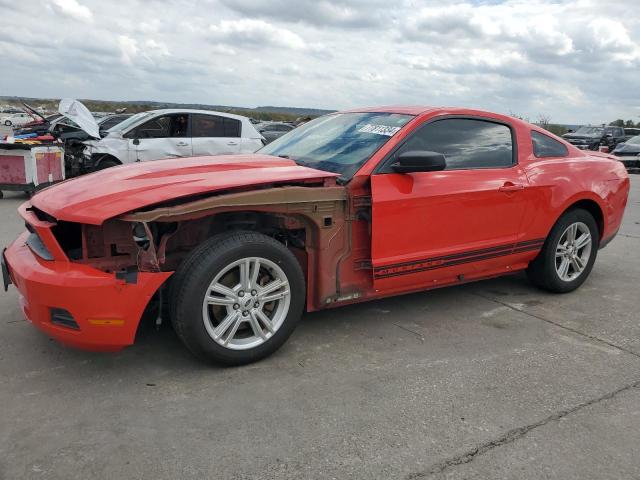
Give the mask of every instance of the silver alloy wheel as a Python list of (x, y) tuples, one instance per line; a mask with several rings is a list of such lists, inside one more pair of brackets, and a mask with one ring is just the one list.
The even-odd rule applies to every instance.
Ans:
[(581, 222), (575, 222), (567, 227), (560, 237), (556, 250), (555, 257), (555, 263), (556, 271), (560, 279), (567, 282), (572, 281), (579, 277), (587, 266), (591, 254), (592, 246), (592, 239), (590, 231), (587, 225)]
[(283, 270), (275, 263), (267, 259), (258, 257), (248, 257), (233, 262), (217, 273), (204, 295), (202, 314), (205, 327), (211, 338), (223, 347), (235, 350), (244, 350), (254, 348), (269, 340), (281, 326), (288, 314), (291, 297), (288, 280)]

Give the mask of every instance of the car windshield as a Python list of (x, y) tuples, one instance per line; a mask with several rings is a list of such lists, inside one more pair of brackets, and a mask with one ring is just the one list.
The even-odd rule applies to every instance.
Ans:
[(389, 113), (353, 113), (331, 114), (311, 121), (293, 130), (261, 149), (259, 153), (289, 158), (302, 165), (321, 170), (337, 173), (344, 179), (350, 179), (363, 164), (413, 117), (409, 115)]
[(154, 112), (142, 112), (134, 115), (107, 130), (107, 132), (111, 132), (122, 131), (126, 130), (129, 127), (135, 124), (141, 120), (148, 117), (148, 116), (153, 115)]
[(640, 135), (633, 137), (630, 139), (626, 141), (626, 144), (636, 145), (640, 145)]
[(590, 127), (584, 126), (577, 129), (574, 133), (578, 135), (600, 135), (603, 133), (604, 129), (601, 127)]

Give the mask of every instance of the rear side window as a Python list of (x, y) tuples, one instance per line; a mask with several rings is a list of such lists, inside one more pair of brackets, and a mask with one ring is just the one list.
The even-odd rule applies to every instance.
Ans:
[(538, 132), (532, 131), (531, 133), (534, 155), (538, 158), (561, 157), (566, 157), (568, 154), (568, 150), (566, 146), (554, 139), (548, 136)]
[(502, 168), (511, 166), (514, 162), (514, 155), (512, 135), (510, 128), (506, 125), (483, 120), (471, 119), (456, 119), (439, 120), (428, 124), (419, 129), (403, 146), (399, 152), (419, 150), (437, 152), (445, 155), (447, 165), (445, 170), (487, 168)]
[(192, 137), (240, 137), (241, 129), (241, 123), (239, 120), (212, 115), (194, 114), (192, 117)]

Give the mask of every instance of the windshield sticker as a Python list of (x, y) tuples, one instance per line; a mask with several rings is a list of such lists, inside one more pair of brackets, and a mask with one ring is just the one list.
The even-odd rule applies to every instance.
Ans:
[(366, 124), (357, 130), (358, 132), (365, 133), (369, 133), (387, 136), (393, 136), (396, 132), (400, 130), (400, 127), (381, 125), (370, 124)]

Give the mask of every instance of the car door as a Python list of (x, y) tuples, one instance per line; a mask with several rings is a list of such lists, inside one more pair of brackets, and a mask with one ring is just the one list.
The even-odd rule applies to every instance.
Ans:
[[(419, 127), (393, 153), (371, 177), (372, 199), (372, 260), (376, 289), (389, 290), (445, 283), (481, 275), (491, 270), (508, 266), (508, 256), (515, 248), (526, 205), (525, 192), (528, 184), (525, 175), (517, 163), (515, 133), (509, 125), (488, 119), (454, 117), (436, 120)], [(401, 152), (428, 151), (445, 154), (447, 168), (442, 171), (396, 174), (390, 166)]]
[(193, 150), (193, 155), (218, 155), (239, 153), (241, 144), (241, 122), (236, 119), (217, 115), (199, 114), (192, 114), (192, 127), (191, 131)]
[(125, 135), (128, 140), (129, 152), (135, 153), (135, 161), (146, 161), (167, 158), (183, 157), (192, 155), (192, 149), (191, 138), (189, 134), (189, 116), (186, 112), (161, 115), (152, 119), (137, 127)]

